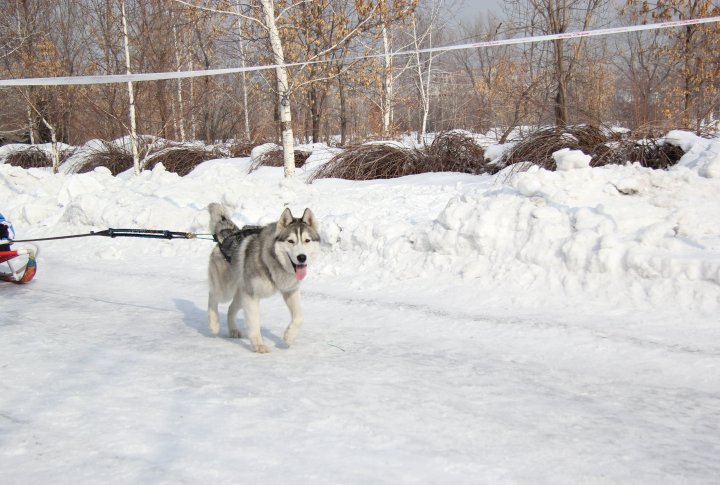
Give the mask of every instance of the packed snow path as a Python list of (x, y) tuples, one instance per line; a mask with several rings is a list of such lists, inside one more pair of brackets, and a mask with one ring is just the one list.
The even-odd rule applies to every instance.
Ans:
[(575, 315), (571, 319), (487, 316), (473, 303), (453, 311), (439, 301), (409, 303), (396, 295), (344, 290), (336, 285), (307, 282), (304, 298), (306, 322), (294, 347), (287, 349), (279, 342), (288, 316), (280, 297), (263, 301), (261, 307), (264, 335), (272, 351), (269, 355), (252, 354), (247, 341), (210, 336), (206, 328), (204, 268), (167, 267), (143, 260), (153, 271), (129, 270), (124, 262), (73, 263), (47, 257), (44, 270), (31, 286), (3, 286), (0, 353), (0, 465), (5, 483), (393, 483), (712, 483), (720, 474), (720, 393), (717, 377), (720, 366), (720, 347), (707, 341), (674, 346), (661, 340), (622, 333), (629, 325), (627, 314)]

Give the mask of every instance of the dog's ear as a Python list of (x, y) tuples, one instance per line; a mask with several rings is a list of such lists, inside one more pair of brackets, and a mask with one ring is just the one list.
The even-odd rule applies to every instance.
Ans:
[(306, 208), (304, 212), (301, 220), (305, 223), (309, 225), (311, 227), (316, 231), (318, 231), (318, 226), (317, 221), (312, 211), (308, 208)]
[(294, 219), (290, 209), (286, 208), (281, 215), (276, 227), (277, 229), (277, 233), (281, 231), (292, 223)]

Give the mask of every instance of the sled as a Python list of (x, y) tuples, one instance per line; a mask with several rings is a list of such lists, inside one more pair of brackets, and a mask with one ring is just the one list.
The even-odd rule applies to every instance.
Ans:
[[(0, 251), (0, 263), (4, 263), (0, 268), (0, 281), (22, 284), (30, 282), (34, 277), (37, 271), (36, 250), (27, 248), (13, 250), (6, 250)], [(4, 264), (9, 268), (9, 272), (4, 268)]]

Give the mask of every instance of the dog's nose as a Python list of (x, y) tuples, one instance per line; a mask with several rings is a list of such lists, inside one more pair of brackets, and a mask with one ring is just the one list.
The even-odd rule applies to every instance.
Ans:
[(305, 263), (307, 258), (305, 254), (300, 254), (296, 256), (299, 263)]

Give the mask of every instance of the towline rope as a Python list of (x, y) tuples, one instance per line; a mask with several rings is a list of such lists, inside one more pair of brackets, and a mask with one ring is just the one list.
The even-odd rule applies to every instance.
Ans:
[(96, 236), (100, 236), (113, 238), (120, 237), (131, 237), (157, 239), (197, 239), (214, 240), (213, 234), (203, 234), (188, 232), (180, 232), (165, 230), (143, 229), (117, 229), (109, 228), (101, 231), (92, 231), (88, 233), (81, 234), (29, 239), (9, 239), (1, 241), (11, 244), (18, 243), (57, 240)]

